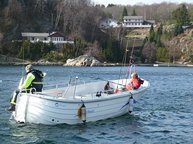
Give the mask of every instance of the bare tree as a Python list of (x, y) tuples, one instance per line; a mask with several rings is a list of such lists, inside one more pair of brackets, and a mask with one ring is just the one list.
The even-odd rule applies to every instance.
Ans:
[(155, 43), (150, 43), (152, 42), (147, 41), (144, 46), (144, 47), (142, 51), (143, 56), (145, 60), (145, 63), (154, 63), (156, 59), (156, 50)]
[(19, 19), (19, 18), (21, 15), (22, 10), (21, 5), (17, 0), (9, 0), (8, 5), (5, 10), (5, 17), (12, 19), (16, 19), (15, 20)]

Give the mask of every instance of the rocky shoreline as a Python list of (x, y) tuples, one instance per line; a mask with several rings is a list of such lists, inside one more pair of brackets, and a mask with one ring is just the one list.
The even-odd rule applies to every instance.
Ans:
[[(2, 66), (9, 65), (17, 66), (20, 65), (26, 65), (30, 63), (31, 64), (35, 65), (50, 66), (58, 66), (75, 67), (100, 67), (104, 66), (105, 67), (118, 66), (122, 66), (124, 65), (120, 63), (109, 63), (103, 62), (103, 63), (97, 60), (93, 57), (85, 55), (80, 56), (74, 59), (68, 59), (66, 63), (60, 62), (50, 62), (42, 60), (36, 61), (38, 62), (34, 62), (18, 59), (19, 58), (14, 58), (6, 56), (0, 54), (0, 65), (4, 65)], [(134, 64), (137, 66), (157, 67), (193, 67), (193, 65), (191, 64), (181, 64), (163, 63), (156, 63), (154, 64)], [(130, 66), (127, 64), (123, 66)]]

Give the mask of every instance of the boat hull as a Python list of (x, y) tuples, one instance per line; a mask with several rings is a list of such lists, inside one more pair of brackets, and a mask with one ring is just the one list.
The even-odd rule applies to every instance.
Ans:
[[(51, 91), (33, 94), (29, 93), (20, 93), (17, 100), (16, 110), (14, 114), (14, 119), (18, 122), (26, 122), (40, 124), (53, 125), (66, 123), (64, 124), (74, 124), (83, 123), (82, 115), (81, 110), (83, 103), (85, 107), (85, 121), (88, 122), (96, 121), (119, 116), (125, 114), (129, 112), (129, 107), (131, 106), (129, 103), (130, 99), (138, 100), (145, 91), (149, 86), (149, 83), (146, 81), (144, 85), (138, 90), (128, 91), (124, 91), (117, 93), (111, 94), (103, 93), (103, 91), (99, 97), (93, 94), (101, 90), (102, 92), (102, 87), (104, 87), (105, 83), (96, 83), (74, 87), (74, 86), (63, 89), (56, 89), (60, 91), (63, 90), (61, 95), (56, 94), (54, 95), (50, 93)], [(57, 90), (53, 89), (52, 92)], [(92, 87), (95, 86), (95, 88)]]

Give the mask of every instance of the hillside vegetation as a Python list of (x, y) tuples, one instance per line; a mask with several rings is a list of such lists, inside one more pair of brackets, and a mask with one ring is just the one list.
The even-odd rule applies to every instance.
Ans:
[[(129, 49), (127, 59), (133, 59), (137, 63), (155, 63), (156, 61), (167, 62), (179, 62), (192, 63), (192, 53), (191, 32), (184, 32), (181, 26), (190, 25), (193, 20), (193, 5), (189, 4), (162, 3), (158, 4), (146, 5), (123, 6), (110, 4), (106, 7), (102, 5), (93, 5), (92, 1), (88, 0), (36, 0), (0, 0), (0, 54), (19, 58), (32, 61), (37, 61), (41, 60), (57, 62), (59, 61), (64, 62), (68, 59), (77, 57), (83, 54), (94, 56), (101, 61), (114, 62), (122, 62), (123, 57), (126, 49)], [(104, 29), (102, 30), (98, 27), (101, 20), (107, 18), (113, 18), (121, 22), (123, 17), (127, 15), (138, 15), (142, 16), (146, 19), (156, 21), (156, 27), (152, 27), (151, 29), (130, 29), (122, 28)], [(33, 44), (28, 41), (19, 41), (22, 39), (21, 34), (23, 32), (51, 32), (54, 31), (58, 31), (63, 33), (66, 38), (74, 40), (76, 44), (72, 45), (65, 44), (59, 49), (51, 44), (47, 45), (42, 43)]]

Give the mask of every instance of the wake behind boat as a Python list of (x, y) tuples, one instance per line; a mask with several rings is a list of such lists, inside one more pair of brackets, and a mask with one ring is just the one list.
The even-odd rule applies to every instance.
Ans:
[[(88, 122), (101, 120), (109, 118), (117, 117), (132, 111), (133, 109), (133, 100), (137, 101), (143, 94), (149, 86), (149, 82), (145, 80), (139, 89), (135, 90), (129, 90), (125, 89), (125, 85), (129, 82), (129, 79), (122, 79), (107, 81), (101, 81), (86, 83), (79, 83), (77, 77), (65, 86), (60, 86), (58, 85), (53, 88), (43, 90), (42, 92), (29, 92), (31, 93), (20, 92), (17, 98), (17, 102), (15, 110), (12, 114), (12, 118), (18, 122), (27, 123), (31, 123), (51, 125), (62, 124), (75, 124)], [(110, 89), (108, 90), (103, 90), (107, 83), (109, 83)]]

